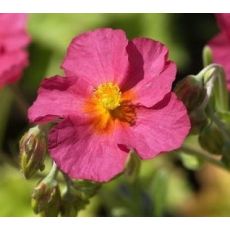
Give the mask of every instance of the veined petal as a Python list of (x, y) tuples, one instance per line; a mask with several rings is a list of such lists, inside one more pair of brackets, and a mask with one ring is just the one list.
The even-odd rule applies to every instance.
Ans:
[(176, 74), (176, 65), (172, 62), (168, 60), (168, 49), (162, 44), (153, 40), (149, 39), (141, 38), (137, 38), (130, 42), (127, 50), (130, 58), (130, 71), (131, 75), (124, 86), (125, 90), (132, 88), (132, 91), (135, 95), (135, 99), (134, 103), (138, 103), (147, 107), (151, 107), (158, 102), (163, 99), (165, 95), (171, 91), (172, 83), (174, 81)]
[(37, 99), (30, 108), (28, 112), (29, 121), (38, 123), (41, 122), (47, 122), (52, 120), (55, 118), (64, 118), (81, 113), (83, 108), (83, 101), (88, 95), (91, 90), (89, 84), (85, 82), (74, 77), (61, 77), (57, 76), (43, 80), (39, 90)]
[(64, 60), (62, 67), (65, 71), (66, 75), (76, 76), (82, 79), (87, 81), (95, 87), (102, 83), (113, 82), (118, 84), (122, 81), (126, 74), (128, 67), (128, 56), (126, 51), (126, 47), (128, 43), (125, 33), (121, 30), (115, 30), (104, 28), (106, 29), (98, 29), (94, 31), (88, 32), (76, 37), (71, 43), (68, 49), (67, 54)]
[(190, 129), (190, 122), (185, 108), (182, 102), (177, 99), (174, 93), (170, 93), (162, 101), (152, 108), (148, 109), (143, 107), (136, 110), (137, 116), (136, 124), (128, 128), (118, 129), (117, 130), (116, 138), (119, 144), (124, 145), (130, 149), (132, 148), (137, 150), (138, 153), (142, 159), (149, 159), (163, 152), (168, 152), (179, 148), (182, 144)]
[(120, 149), (114, 141), (112, 137), (96, 135), (90, 130), (90, 126), (87, 121), (83, 121), (79, 119), (74, 121), (66, 120), (62, 122), (52, 129), (49, 135), (49, 150), (52, 157), (60, 169), (72, 178), (90, 180), (100, 182), (104, 182), (109, 180), (123, 171), (128, 154)]

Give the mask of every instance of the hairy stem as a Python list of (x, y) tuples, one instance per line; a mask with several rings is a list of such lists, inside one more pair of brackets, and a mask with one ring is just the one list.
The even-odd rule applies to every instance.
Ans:
[(51, 169), (49, 173), (46, 177), (45, 180), (50, 181), (54, 181), (52, 180), (56, 179), (57, 175), (59, 171), (56, 164), (55, 165), (54, 161)]

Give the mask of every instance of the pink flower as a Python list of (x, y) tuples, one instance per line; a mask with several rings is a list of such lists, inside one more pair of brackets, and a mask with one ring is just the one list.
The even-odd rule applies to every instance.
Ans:
[(223, 65), (224, 68), (226, 72), (227, 76), (228, 89), (230, 90), (230, 42), (230, 14), (216, 14), (217, 21), (221, 30), (221, 32), (210, 41), (209, 44), (213, 52), (213, 61), (216, 63)]
[(29, 121), (37, 123), (53, 121), (58, 118), (62, 119), (51, 131), (49, 135), (49, 149), (51, 156), (59, 167), (72, 178), (93, 180), (102, 182), (107, 181), (123, 171), (130, 150), (134, 148), (142, 159), (150, 159), (163, 152), (174, 150), (180, 147), (189, 131), (190, 124), (185, 107), (170, 90), (176, 74), (176, 67), (174, 63), (168, 60), (168, 49), (160, 43), (146, 38), (137, 38), (129, 42), (123, 30), (101, 29), (79, 35), (72, 40), (62, 66), (65, 72), (65, 77), (56, 76), (43, 81), (36, 100), (29, 110)]
[(28, 64), (28, 54), (24, 49), (30, 41), (30, 39), (26, 32), (26, 14), (0, 14), (0, 88), (7, 84), (13, 83), (18, 80), (21, 76), (23, 70)]

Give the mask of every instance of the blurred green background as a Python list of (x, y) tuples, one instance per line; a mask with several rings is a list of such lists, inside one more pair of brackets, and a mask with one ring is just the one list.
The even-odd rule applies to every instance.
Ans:
[[(126, 31), (127, 35), (130, 39), (134, 37), (148, 37), (165, 43), (170, 51), (170, 56), (178, 65), (177, 81), (190, 73), (196, 74), (202, 67), (202, 48), (218, 31), (214, 15), (210, 14), (30, 14), (28, 20), (28, 30), (32, 38), (32, 42), (29, 48), (30, 58), (30, 65), (26, 70), (22, 79), (19, 84), (22, 94), (30, 105), (35, 98), (37, 89), (42, 78), (62, 73), (60, 67), (68, 45), (74, 36), (86, 31), (100, 27), (120, 28)], [(143, 162), (139, 180), (133, 185), (129, 184), (123, 176), (103, 186), (98, 195), (93, 198), (86, 210), (81, 212), (80, 216), (230, 216), (230, 174), (208, 164), (202, 165), (197, 160), (187, 156), (180, 157), (172, 152), (172, 154), (159, 156), (153, 160)], [(31, 191), (37, 180), (26, 181), (17, 168), (18, 154), (18, 141), (25, 130), (29, 127), (26, 117), (21, 113), (10, 90), (6, 87), (0, 91), (0, 150), (0, 216), (34, 216), (30, 204)]]

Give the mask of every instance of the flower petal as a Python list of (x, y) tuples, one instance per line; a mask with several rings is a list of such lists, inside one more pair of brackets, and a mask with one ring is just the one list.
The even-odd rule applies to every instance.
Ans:
[(114, 30), (105, 28), (107, 29), (98, 29), (94, 31), (85, 33), (81, 35), (76, 37), (72, 42), (69, 47), (62, 67), (65, 71), (66, 75), (71, 75), (76, 76), (87, 81), (96, 87), (100, 84), (111, 81), (119, 84), (122, 80), (126, 73), (128, 68), (128, 56), (126, 51), (126, 47), (128, 43), (125, 33), (121, 30)]
[(19, 32), (24, 31), (25, 31), (26, 27), (27, 19), (27, 15), (23, 13), (4, 13), (0, 14), (0, 26), (1, 24), (0, 30), (0, 34), (10, 34)]
[(76, 121), (65, 120), (52, 129), (49, 135), (49, 149), (51, 156), (54, 160), (59, 168), (72, 178), (90, 180), (100, 182), (108, 181), (123, 171), (128, 154), (120, 149), (118, 147), (111, 137), (94, 135), (89, 129), (90, 125), (86, 122), (78, 120)]
[(6, 52), (11, 52), (19, 49), (24, 48), (29, 44), (31, 40), (30, 38), (26, 33), (22, 32), (20, 33), (7, 36), (0, 36), (0, 47), (1, 51)]
[[(164, 96), (171, 91), (172, 83), (174, 81), (176, 73), (176, 65), (172, 62), (168, 60), (168, 49), (162, 44), (153, 40), (149, 39), (142, 38), (138, 38), (131, 41), (127, 49), (130, 59), (132, 76), (128, 79), (129, 83), (128, 86), (124, 84), (126, 90), (132, 88), (132, 92), (136, 94), (134, 103), (138, 103), (147, 107), (151, 107), (158, 102), (163, 99)], [(138, 52), (142, 59), (138, 58)], [(137, 61), (132, 61), (132, 59), (136, 59)], [(134, 63), (134, 65), (131, 64)]]
[(220, 14), (216, 14), (216, 17), (219, 25), (222, 31), (226, 33), (230, 40), (230, 14), (228, 13), (218, 13)]
[(160, 153), (175, 150), (181, 146), (190, 129), (190, 122), (187, 114), (186, 109), (182, 103), (176, 97), (174, 93), (170, 93), (163, 100), (151, 109), (144, 108), (140, 108), (136, 110), (137, 116), (136, 124), (128, 129), (126, 127), (122, 130), (117, 129), (116, 139), (119, 140), (118, 144), (125, 145), (130, 149), (131, 148), (136, 149), (138, 153), (142, 159), (147, 159), (152, 158)]
[(0, 56), (0, 87), (4, 86), (6, 84), (12, 83), (19, 79), (21, 75), (23, 70), (28, 64), (28, 54), (24, 51), (17, 51), (15, 52), (11, 52)]
[(227, 33), (220, 33), (209, 42), (209, 46), (210, 46), (213, 52), (213, 56), (214, 62), (219, 64), (223, 66), (226, 72), (227, 78), (228, 88), (230, 91), (230, 61), (229, 63), (230, 57), (230, 40), (226, 34)]
[(87, 97), (91, 89), (89, 85), (85, 82), (74, 77), (62, 77), (56, 76), (51, 78), (43, 80), (43, 81), (39, 90), (37, 99), (30, 108), (28, 112), (29, 121), (38, 123), (43, 122), (47, 122), (52, 120), (55, 118), (65, 118), (74, 114), (81, 112), (82, 105), (84, 97)]

